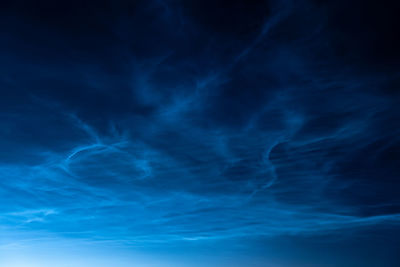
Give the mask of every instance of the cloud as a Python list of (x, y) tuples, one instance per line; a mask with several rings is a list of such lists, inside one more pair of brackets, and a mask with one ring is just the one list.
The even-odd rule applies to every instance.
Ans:
[[(342, 12), (346, 21), (352, 21), (342, 2), (335, 6), (317, 1), (263, 1), (257, 4), (234, 1), (230, 3), (203, 1), (140, 1), (129, 3), (102, 3), (92, 6), (43, 4), (42, 8), (14, 4), (4, 10), (9, 27), (0, 32), (5, 41), (0, 48), (5, 60), (1, 63), (0, 134), (0, 207), (1, 231), (16, 233), (15, 239), (7, 237), (6, 247), (47, 238), (81, 240), (123, 248), (161, 249), (190, 246), (196, 251), (218, 244), (234, 251), (242, 243), (241, 249), (261, 255), (257, 248), (259, 240), (311, 239), (324, 242), (322, 235), (356, 238), (364, 231), (371, 233), (373, 227), (387, 235), (399, 224), (399, 145), (398, 70), (384, 51), (370, 53), (374, 48), (389, 49), (390, 44), (380, 44), (371, 36), (362, 34), (364, 27), (355, 22), (348, 26), (356, 32), (354, 39), (338, 18)], [(384, 40), (392, 39), (374, 18), (370, 29)], [(373, 13), (368, 2), (361, 18)], [(226, 6), (223, 17), (219, 6)]]

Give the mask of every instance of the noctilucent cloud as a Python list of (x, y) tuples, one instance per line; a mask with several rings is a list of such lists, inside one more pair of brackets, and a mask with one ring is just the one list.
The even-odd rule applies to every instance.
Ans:
[(0, 3), (0, 267), (211, 267), (304, 267), (308, 266), (373, 267), (400, 267), (400, 48), (398, 7), (393, 1), (291, 0), (253, 1), (249, 0), (37, 1), (16, 0)]

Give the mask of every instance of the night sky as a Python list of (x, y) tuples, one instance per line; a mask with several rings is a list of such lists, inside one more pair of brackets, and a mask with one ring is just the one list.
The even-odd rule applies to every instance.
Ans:
[(307, 267), (311, 266), (384, 267), (400, 267), (400, 19), (398, 1), (327, 0), (270, 1), (234, 0), (29, 1), (15, 0), (0, 3), (0, 267), (216, 267)]

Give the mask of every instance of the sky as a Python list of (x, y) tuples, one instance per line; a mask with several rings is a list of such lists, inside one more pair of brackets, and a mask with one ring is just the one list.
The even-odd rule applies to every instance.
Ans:
[(395, 1), (297, 0), (241, 1), (237, 0), (37, 1), (14, 0), (0, 3), (0, 266), (9, 267), (180, 267), (224, 266), (241, 267), (300, 267), (304, 266), (383, 267), (400, 266), (400, 57), (399, 18)]

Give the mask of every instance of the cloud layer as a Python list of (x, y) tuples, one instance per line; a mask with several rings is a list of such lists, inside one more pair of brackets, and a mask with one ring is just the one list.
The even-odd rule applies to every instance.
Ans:
[[(388, 7), (355, 1), (350, 6), (361, 10), (355, 18), (344, 2), (296, 1), (151, 1), (83, 3), (57, 2), (26, 3), (18, 1), (2, 9), (2, 21), (9, 25), (1, 29), (1, 43), (0, 156), (0, 232), (5, 234), (3, 245), (29, 240), (25, 236), (40, 238), (57, 237), (110, 243), (121, 247), (163, 248), (185, 243), (204, 245), (208, 242), (225, 244), (243, 242), (244, 251), (258, 253), (257, 240), (296, 239), (324, 240), (321, 235), (335, 236), (339, 233), (351, 240), (374, 228), (385, 236), (398, 227), (400, 218), (399, 147), (399, 73), (395, 63), (400, 59), (392, 29), (396, 19)], [(360, 262), (342, 262), (340, 266), (358, 266)], [(389, 255), (389, 264), (394, 263), (395, 255)]]

